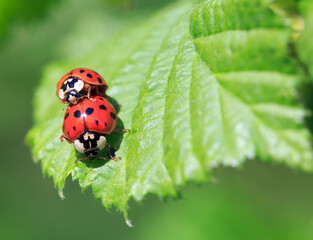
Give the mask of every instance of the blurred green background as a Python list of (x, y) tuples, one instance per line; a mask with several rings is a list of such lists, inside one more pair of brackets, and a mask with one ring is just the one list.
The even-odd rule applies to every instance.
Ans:
[[(0, 205), (0, 239), (145, 239), (277, 239), (292, 240), (313, 239), (313, 176), (280, 166), (266, 164), (250, 161), (242, 169), (218, 168), (213, 173), (216, 182), (199, 186), (191, 184), (181, 190), (181, 199), (164, 202), (150, 195), (142, 204), (131, 202), (130, 215), (134, 228), (127, 227), (122, 216), (113, 209), (110, 213), (104, 209), (99, 201), (95, 200), (90, 190), (82, 193), (77, 183), (68, 179), (65, 188), (66, 199), (62, 201), (58, 195), (51, 179), (42, 176), (40, 166), (33, 163), (28, 147), (24, 143), (25, 135), (32, 125), (32, 97), (40, 80), (45, 65), (50, 62), (83, 56), (93, 44), (97, 44), (102, 39), (115, 34), (119, 29), (127, 27), (130, 17), (134, 23), (142, 21), (156, 10), (169, 2), (165, 0), (110, 1), (92, 0), (88, 1), (76, 0), (41, 1), (0, 0), (0, 61), (2, 94), (1, 99), (1, 138), (0, 150), (1, 154), (0, 169), (1, 190)], [(120, 17), (113, 22), (108, 14), (115, 15), (118, 11)], [(102, 28), (102, 21), (111, 26), (109, 29)]]

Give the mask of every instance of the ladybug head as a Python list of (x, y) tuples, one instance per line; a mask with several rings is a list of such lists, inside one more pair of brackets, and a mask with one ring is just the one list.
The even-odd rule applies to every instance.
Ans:
[(74, 141), (74, 145), (77, 151), (84, 154), (89, 157), (91, 157), (99, 155), (100, 150), (101, 150), (105, 147), (106, 143), (106, 138), (102, 135), (98, 133), (94, 132), (85, 132), (85, 133), (81, 135), (78, 139)]
[(75, 104), (77, 104), (79, 95), (77, 91), (73, 89), (72, 90), (66, 93), (65, 98), (66, 102), (70, 103), (74, 105)]
[(93, 149), (89, 151), (85, 151), (84, 154), (87, 156), (95, 156), (99, 155), (99, 149)]
[(84, 87), (84, 83), (82, 80), (75, 78), (68, 78), (63, 84), (59, 90), (58, 95), (62, 102), (64, 103), (68, 103), (75, 104), (78, 102), (78, 98), (79, 94), (82, 90)]

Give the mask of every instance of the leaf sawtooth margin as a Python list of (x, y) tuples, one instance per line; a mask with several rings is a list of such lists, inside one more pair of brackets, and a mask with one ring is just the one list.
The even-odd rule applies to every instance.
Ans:
[[(219, 1), (203, 1), (194, 8), (191, 3), (177, 3), (159, 13), (144, 24), (109, 42), (97, 47), (90, 55), (74, 62), (53, 64), (48, 67), (35, 99), (36, 105), (35, 116), (40, 116), (28, 136), (34, 158), (41, 162), (44, 172), (53, 177), (61, 192), (66, 178), (70, 173), (83, 189), (90, 187), (106, 208), (114, 206), (127, 217), (128, 202), (131, 197), (140, 202), (149, 192), (164, 198), (169, 195), (177, 197), (177, 188), (190, 181), (202, 182), (207, 180), (210, 169), (219, 165), (238, 166), (247, 159), (258, 159), (271, 162), (279, 162), (308, 171), (312, 171), (312, 151), (310, 143), (310, 134), (302, 122), (307, 110), (299, 103), (296, 88), (301, 80), (299, 70), (289, 55), (288, 48), (290, 41), (291, 31), (280, 16), (275, 15), (269, 6), (272, 1), (260, 0), (231, 0)], [(113, 146), (121, 143), (117, 153), (123, 159), (117, 163), (111, 161), (103, 165), (96, 161), (90, 166), (80, 163), (74, 163), (77, 157), (72, 146), (59, 143), (57, 137), (61, 134), (62, 114), (53, 117), (51, 111), (40, 114), (42, 96), (55, 87), (55, 80), (52, 76), (65, 72), (70, 66), (87, 65), (99, 72), (108, 73), (105, 77), (110, 86), (109, 94), (123, 106), (118, 115), (125, 127), (131, 129), (130, 133), (123, 136), (114, 135), (109, 138)], [(48, 101), (51, 110), (60, 111), (61, 107), (53, 101)]]

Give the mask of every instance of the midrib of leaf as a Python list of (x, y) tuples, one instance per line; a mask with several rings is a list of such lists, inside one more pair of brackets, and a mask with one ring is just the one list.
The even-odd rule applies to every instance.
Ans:
[[(137, 107), (133, 115), (131, 130), (134, 132), (131, 136), (128, 143), (129, 145), (127, 156), (127, 190), (128, 194), (138, 200), (141, 200), (148, 192), (155, 193), (162, 197), (169, 195), (176, 196), (176, 191), (171, 178), (163, 161), (164, 152), (162, 141), (164, 134), (164, 117), (166, 90), (168, 82), (168, 78), (176, 55), (178, 50), (178, 46), (184, 34), (182, 30), (187, 28), (188, 24), (188, 15), (189, 9), (185, 6), (179, 10), (176, 19), (171, 26), (168, 23), (168, 32), (164, 38), (159, 51), (155, 55), (140, 95)], [(137, 158), (141, 155), (147, 156), (144, 158)]]
[(194, 154), (191, 141), (192, 139), (191, 134), (190, 109), (189, 98), (190, 100), (190, 89), (192, 65), (196, 52), (189, 33), (186, 33), (180, 43), (179, 48), (168, 79), (168, 84), (165, 102), (163, 145), (164, 153), (164, 158), (165, 164), (173, 181), (177, 185), (184, 185), (188, 180), (198, 182), (204, 181), (207, 179), (204, 165), (199, 160)]

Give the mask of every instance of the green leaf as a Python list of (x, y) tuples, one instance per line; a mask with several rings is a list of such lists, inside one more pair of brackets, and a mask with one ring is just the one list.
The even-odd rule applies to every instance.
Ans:
[[(68, 174), (80, 182), (81, 189), (92, 188), (96, 198), (100, 198), (105, 207), (109, 208), (113, 205), (127, 216), (127, 203), (131, 197), (140, 202), (149, 192), (164, 198), (168, 196), (177, 196), (177, 188), (189, 181), (202, 182), (208, 180), (208, 173), (211, 168), (220, 165), (238, 166), (246, 160), (255, 158), (266, 161), (282, 163), (308, 171), (312, 171), (312, 152), (309, 132), (302, 123), (307, 111), (298, 101), (297, 86), (301, 81), (301, 72), (289, 54), (289, 46), (292, 33), (282, 17), (276, 15), (270, 8), (271, 1), (263, 0), (226, 0), (224, 1), (206, 1), (195, 6), (188, 2), (178, 2), (161, 11), (140, 25), (127, 30), (111, 40), (105, 40), (86, 56), (79, 59), (50, 64), (47, 68), (34, 100), (35, 107), (34, 111), (35, 127), (29, 132), (27, 139), (31, 145), (34, 158), (40, 161), (44, 172), (53, 177), (61, 193)], [(68, 69), (84, 65), (103, 74), (110, 87), (108, 92), (122, 107), (118, 114), (119, 120), (118, 127), (131, 128), (131, 133), (121, 134), (112, 134), (109, 139), (110, 144), (118, 148), (117, 154), (122, 160), (105, 162), (95, 159), (91, 164), (74, 162), (80, 157), (70, 144), (59, 142), (62, 123), (62, 108), (54, 94), (56, 82)]]

